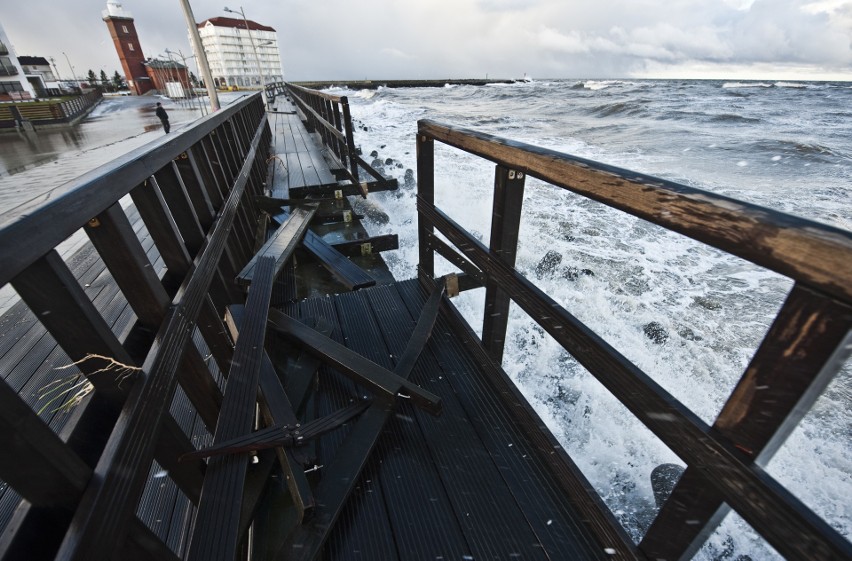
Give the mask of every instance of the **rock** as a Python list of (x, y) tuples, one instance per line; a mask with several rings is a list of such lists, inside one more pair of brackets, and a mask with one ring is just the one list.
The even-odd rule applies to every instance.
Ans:
[(409, 168), (410, 169), (406, 169), (403, 182), (404, 183), (404, 187), (408, 188), (412, 188), (416, 186), (416, 182), (413, 170)]
[(554, 250), (549, 250), (535, 267), (535, 272), (539, 278), (552, 275), (562, 260), (562, 255), (558, 252)]
[(374, 151), (371, 151), (370, 156), (372, 158), (378, 158), (378, 153), (376, 150), (372, 150)]
[(404, 166), (403, 167), (402, 163), (398, 162), (397, 161), (396, 166), (398, 169), (402, 169)]
[(386, 146), (387, 145), (382, 145), (381, 144), (380, 149), (384, 149)]
[(691, 341), (701, 341), (702, 337), (696, 334), (691, 328), (684, 326), (679, 326), (677, 329), (678, 335), (680, 335), (683, 339)]
[(381, 159), (376, 158), (374, 159), (373, 159), (370, 165), (375, 169), (378, 171), (382, 172), (384, 169), (384, 164)]
[(669, 339), (669, 335), (665, 328), (660, 323), (653, 321), (643, 326), (643, 331), (646, 336), (656, 344), (663, 344)]
[(595, 276), (594, 272), (589, 269), (580, 269), (573, 267), (569, 267), (563, 270), (562, 275), (566, 280), (575, 281), (581, 276)]
[(666, 501), (685, 470), (682, 466), (669, 463), (659, 465), (653, 469), (650, 477), (656, 504), (659, 509), (665, 501)]
[(721, 303), (708, 297), (698, 296), (693, 298), (693, 303), (706, 309), (711, 311), (720, 310), (722, 307)]
[(360, 214), (377, 223), (383, 225), (389, 223), (389, 216), (376, 202), (371, 199), (355, 198), (353, 205), (353, 210), (356, 214)]
[(391, 166), (392, 164), (393, 166), (394, 161), (392, 158), (388, 158), (384, 161), (385, 165)]

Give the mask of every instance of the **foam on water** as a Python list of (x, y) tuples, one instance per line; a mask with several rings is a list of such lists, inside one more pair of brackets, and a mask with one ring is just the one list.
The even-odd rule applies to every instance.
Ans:
[[(499, 89), (460, 87), (448, 90), (387, 90), (374, 98), (355, 97), (352, 114), (369, 128), (358, 135), (365, 154), (374, 149), (403, 166), (387, 170), (403, 187), (397, 192), (370, 195), (392, 218), (387, 225), (368, 224), (373, 233), (399, 233), (401, 250), (386, 255), (396, 278), (413, 277), (417, 260), (415, 185), (404, 180), (405, 169), (416, 169), (414, 140), (418, 118), (434, 119), (681, 181), (709, 190), (848, 228), (852, 211), (849, 126), (835, 122), (818, 130), (788, 126), (790, 122), (812, 123), (849, 101), (817, 98), (778, 108), (778, 96), (819, 95), (819, 88), (766, 88), (759, 83), (759, 96), (731, 97), (724, 92), (742, 85), (721, 83), (585, 81), (529, 84)], [(754, 353), (791, 286), (790, 280), (645, 222), (530, 179), (525, 194), (517, 268), (710, 425)], [(634, 539), (639, 540), (656, 512), (648, 474), (660, 462), (682, 463), (520, 309), (512, 305), (504, 366)], [(769, 472), (844, 535), (852, 534), (852, 514), (847, 507), (852, 491), (850, 390), (852, 378), (848, 364), (766, 468)], [(494, 165), (436, 144), (436, 204), (485, 243), (489, 240)], [(770, 558), (778, 555), (735, 515), (730, 515), (698, 554), (701, 559)], [(484, 293), (477, 289), (454, 300), (474, 328), (481, 326)], [(694, 112), (687, 128), (649, 123), (673, 107)], [(604, 102), (644, 106), (644, 116), (595, 113)], [(703, 118), (701, 114), (728, 114), (751, 120), (735, 126)], [(439, 274), (453, 268), (437, 257)], [(658, 335), (654, 341), (645, 332), (652, 323)], [(549, 251), (555, 266), (540, 266)], [(801, 146), (822, 146), (828, 150), (802, 150)]]

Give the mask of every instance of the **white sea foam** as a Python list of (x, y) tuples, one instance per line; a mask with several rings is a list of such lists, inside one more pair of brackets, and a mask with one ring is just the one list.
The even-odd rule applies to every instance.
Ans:
[(722, 85), (723, 88), (769, 88), (773, 86), (773, 84), (760, 82), (727, 82)]

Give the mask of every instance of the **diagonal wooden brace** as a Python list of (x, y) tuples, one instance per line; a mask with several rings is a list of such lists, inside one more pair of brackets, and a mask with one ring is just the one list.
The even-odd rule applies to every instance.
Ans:
[(283, 335), (304, 345), (306, 350), (314, 355), (322, 361), (348, 376), (356, 382), (367, 386), (380, 394), (395, 396), (399, 393), (407, 394), (415, 405), (436, 416), (441, 413), (441, 398), (423, 389), (400, 376), (306, 326), (290, 316), (275, 309), (270, 309), (268, 321), (270, 327)]

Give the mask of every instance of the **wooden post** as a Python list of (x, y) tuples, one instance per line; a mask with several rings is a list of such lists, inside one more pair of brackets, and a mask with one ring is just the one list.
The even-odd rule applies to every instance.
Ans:
[[(849, 355), (848, 334), (852, 325), (852, 308), (797, 284), (793, 288), (765, 338), (713, 426), (713, 430), (726, 438), (749, 459), (765, 464), (808, 411)], [(640, 544), (639, 549), (652, 559), (688, 559), (693, 556), (729, 511), (720, 492), (707, 482), (694, 467), (688, 466)]]
[[(511, 170), (499, 165), (495, 169), (495, 184), (490, 242), (490, 251), (497, 255), (499, 259), (511, 267), (515, 265), (525, 180), (525, 175), (522, 171)], [(509, 309), (509, 297), (492, 279), (486, 283), (486, 293), (482, 337), (483, 344), (491, 357), (499, 365), (502, 361)]]
[[(422, 199), (423, 203), (434, 206), (434, 140), (418, 133), (417, 140), (417, 184), (418, 196)], [(423, 277), (434, 278), (434, 255), (427, 240), (433, 236), (434, 228), (431, 223), (426, 220), (421, 212), (418, 212), (419, 267), (418, 276)]]

